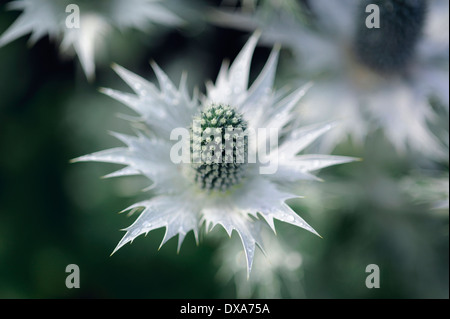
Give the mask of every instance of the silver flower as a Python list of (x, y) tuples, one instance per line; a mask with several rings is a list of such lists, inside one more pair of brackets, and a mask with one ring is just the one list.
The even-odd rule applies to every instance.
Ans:
[[(208, 231), (220, 224), (230, 236), (234, 230), (239, 234), (245, 251), (248, 273), (252, 266), (256, 245), (261, 247), (260, 228), (265, 222), (275, 231), (274, 219), (304, 228), (316, 234), (315, 230), (291, 209), (284, 201), (299, 196), (289, 191), (290, 185), (301, 180), (318, 180), (311, 172), (332, 165), (354, 161), (354, 158), (341, 156), (297, 154), (334, 126), (330, 123), (297, 128), (294, 110), (305, 93), (307, 87), (302, 87), (289, 94), (272, 90), (278, 56), (278, 48), (273, 50), (264, 68), (252, 85), (248, 88), (248, 82), (251, 60), (258, 38), (256, 33), (249, 40), (231, 65), (223, 64), (215, 84), (207, 83), (207, 96), (190, 98), (186, 90), (186, 77), (182, 78), (178, 90), (156, 63), (152, 65), (158, 80), (160, 88), (119, 66), (114, 66), (115, 70), (134, 91), (135, 95), (104, 88), (104, 93), (128, 106), (139, 115), (135, 120), (144, 126), (135, 136), (115, 134), (126, 146), (111, 149), (80, 157), (74, 161), (95, 161), (122, 164), (126, 167), (108, 176), (144, 175), (154, 182), (152, 189), (156, 196), (126, 208), (132, 212), (143, 207), (142, 213), (127, 230), (114, 252), (140, 235), (165, 226), (166, 232), (161, 245), (178, 234), (178, 250), (187, 233), (192, 231), (197, 239), (201, 225), (205, 225)], [(226, 149), (221, 148), (213, 154), (223, 155), (228, 161), (218, 162), (213, 159), (209, 147), (231, 140), (236, 156), (227, 157)], [(245, 135), (243, 139), (227, 136), (226, 129), (236, 130), (241, 128), (258, 133)], [(187, 148), (189, 162), (175, 161), (172, 154)], [(184, 129), (187, 134), (187, 144), (174, 137), (173, 132)], [(196, 144), (196, 133), (211, 139), (207, 145), (204, 140)], [(195, 162), (194, 158), (199, 151), (207, 155), (199, 162)], [(274, 134), (259, 134), (267, 131), (280, 133), (274, 144)], [(266, 173), (268, 165), (276, 164), (276, 169)], [(238, 160), (238, 154), (246, 156), (242, 162)], [(264, 159), (255, 161), (246, 160), (251, 158)], [(244, 151), (239, 153), (239, 143)]]

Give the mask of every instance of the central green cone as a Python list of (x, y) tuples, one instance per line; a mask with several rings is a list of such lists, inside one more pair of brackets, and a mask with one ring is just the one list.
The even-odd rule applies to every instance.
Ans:
[(247, 161), (248, 145), (248, 137), (245, 135), (247, 127), (247, 123), (239, 113), (232, 107), (225, 105), (221, 105), (211, 104), (203, 109), (199, 116), (194, 119), (194, 124), (191, 130), (191, 141), (192, 167), (194, 170), (194, 179), (196, 184), (202, 189), (208, 190), (225, 191), (234, 185), (239, 184), (245, 176), (245, 168)]

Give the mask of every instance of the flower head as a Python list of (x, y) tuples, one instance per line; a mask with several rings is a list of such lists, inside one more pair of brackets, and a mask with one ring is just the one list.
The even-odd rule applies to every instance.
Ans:
[(224, 62), (215, 84), (207, 83), (207, 96), (190, 98), (186, 90), (186, 77), (182, 78), (178, 90), (156, 63), (152, 64), (161, 89), (119, 66), (114, 66), (115, 70), (134, 91), (135, 95), (108, 89), (102, 91), (133, 109), (139, 116), (134, 120), (143, 122), (146, 128), (135, 136), (115, 134), (126, 146), (107, 150), (80, 157), (75, 161), (96, 161), (122, 164), (126, 167), (108, 176), (117, 176), (141, 174), (153, 181), (153, 190), (157, 196), (135, 204), (127, 210), (144, 209), (133, 224), (126, 229), (126, 233), (114, 251), (141, 235), (164, 226), (166, 231), (162, 244), (178, 234), (178, 250), (187, 233), (192, 231), (197, 239), (199, 228), (205, 224), (207, 231), (220, 224), (230, 236), (234, 230), (239, 234), (245, 251), (248, 273), (251, 269), (256, 245), (261, 247), (260, 230), (265, 221), (275, 231), (274, 219), (304, 228), (316, 234), (315, 230), (290, 208), (284, 201), (298, 196), (289, 192), (289, 187), (294, 181), (318, 179), (311, 172), (327, 166), (354, 161), (351, 157), (320, 155), (297, 155), (318, 137), (328, 131), (334, 125), (326, 124), (297, 128), (294, 110), (307, 88), (303, 87), (289, 94), (277, 92), (272, 89), (279, 49), (273, 50), (264, 68), (252, 85), (248, 89), (248, 80), (251, 60), (258, 38), (256, 33), (248, 41), (231, 66)]
[(88, 0), (80, 0), (76, 1), (70, 0), (21, 0), (9, 2), (9, 9), (23, 11), (19, 17), (0, 37), (0, 47), (5, 45), (24, 35), (31, 33), (29, 43), (33, 44), (41, 38), (47, 35), (52, 39), (61, 41), (61, 51), (68, 53), (75, 52), (78, 56), (83, 69), (88, 79), (93, 79), (95, 71), (95, 53), (103, 48), (106, 37), (115, 27), (121, 30), (131, 28), (146, 31), (151, 24), (155, 23), (172, 26), (181, 24), (182, 20), (163, 6), (160, 0), (98, 0), (94, 1)]

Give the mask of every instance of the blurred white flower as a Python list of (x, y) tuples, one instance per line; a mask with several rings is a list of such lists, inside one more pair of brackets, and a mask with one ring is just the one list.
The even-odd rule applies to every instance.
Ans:
[[(47, 35), (53, 40), (61, 41), (61, 51), (71, 55), (74, 51), (77, 54), (83, 69), (88, 79), (93, 79), (95, 72), (95, 58), (96, 52), (102, 50), (108, 35), (113, 28), (124, 30), (128, 28), (134, 28), (146, 32), (152, 24), (158, 24), (172, 26), (182, 25), (183, 21), (173, 13), (163, 6), (162, 0), (44, 0), (18, 0), (8, 3), (7, 7), (12, 10), (18, 10), (23, 11), (17, 19), (0, 37), (0, 47), (5, 45), (27, 34), (31, 34), (29, 41), (31, 45), (41, 38)], [(75, 24), (79, 13), (79, 25)], [(77, 6), (75, 11), (73, 5)]]
[(265, 227), (263, 228), (261, 236), (265, 244), (265, 252), (259, 251), (255, 256), (253, 271), (251, 277), (247, 280), (245, 264), (244, 262), (245, 256), (236, 241), (231, 240), (223, 244), (216, 253), (216, 261), (220, 266), (217, 275), (219, 281), (223, 283), (233, 281), (236, 288), (236, 292), (237, 298), (280, 298), (288, 296), (290, 298), (299, 298), (304, 297), (304, 293), (301, 282), (302, 273), (301, 268), (303, 261), (303, 256), (299, 252), (294, 250), (279, 238), (275, 241)]
[[(288, 198), (299, 197), (289, 191), (289, 186), (300, 180), (311, 180), (318, 179), (310, 172), (321, 168), (355, 160), (349, 157), (321, 155), (298, 155), (302, 150), (333, 126), (328, 124), (297, 128), (293, 118), (294, 110), (306, 89), (302, 87), (289, 94), (278, 92), (272, 89), (279, 50), (274, 49), (264, 68), (249, 89), (248, 82), (251, 60), (259, 36), (253, 35), (231, 65), (223, 64), (215, 84), (207, 83), (207, 95), (200, 100), (195, 96), (191, 101), (186, 90), (186, 76), (182, 79), (178, 90), (157, 65), (152, 64), (160, 85), (159, 91), (153, 84), (118, 66), (113, 68), (134, 91), (135, 95), (108, 89), (103, 92), (128, 106), (140, 115), (133, 122), (141, 127), (137, 137), (119, 134), (114, 135), (127, 145), (80, 157), (74, 161), (96, 161), (122, 164), (126, 167), (108, 176), (144, 175), (154, 182), (152, 190), (157, 196), (145, 201), (137, 203), (127, 209), (133, 212), (140, 208), (145, 208), (134, 223), (126, 229), (126, 233), (114, 251), (139, 236), (157, 228), (166, 227), (166, 232), (161, 245), (178, 234), (178, 250), (187, 233), (192, 231), (197, 239), (200, 227), (205, 223), (207, 231), (218, 225), (222, 226), (230, 236), (234, 230), (238, 233), (244, 247), (248, 273), (251, 269), (256, 245), (261, 247), (260, 228), (264, 221), (275, 231), (274, 218), (317, 233), (285, 203)], [(173, 140), (171, 133), (181, 128), (188, 132), (188, 142), (187, 146), (189, 163), (174, 161), (171, 152), (174, 146), (180, 143)], [(273, 133), (256, 139), (250, 134), (242, 140), (227, 136), (226, 129), (233, 131), (239, 128), (256, 131), (267, 128), (279, 132), (279, 145), (272, 145)], [(233, 160), (224, 162), (214, 161), (208, 147), (216, 142), (233, 141)], [(238, 148), (241, 141), (247, 158), (256, 158), (263, 154), (267, 155), (265, 162), (239, 161), (237, 156), (242, 148)], [(277, 170), (272, 174), (259, 174), (267, 163), (277, 163)], [(207, 156), (198, 163), (192, 161), (199, 149)], [(209, 140), (211, 144), (197, 143), (197, 133)], [(221, 148), (213, 155), (227, 158), (229, 154)], [(217, 135), (210, 135), (214, 129)], [(196, 126), (195, 120), (202, 125)]]
[[(434, 134), (433, 129), (436, 116), (429, 98), (434, 98), (448, 110), (449, 90), (448, 56), (449, 52), (449, 2), (445, 0), (419, 1), (404, 1), (384, 0), (364, 1), (346, 0), (288, 1), (266, 0), (253, 12), (221, 9), (212, 13), (211, 18), (216, 23), (248, 30), (259, 29), (263, 31), (262, 40), (269, 44), (276, 42), (292, 49), (298, 61), (296, 65), (300, 75), (313, 80), (315, 84), (304, 101), (304, 106), (300, 115), (303, 123), (340, 118), (343, 122), (335, 132), (323, 138), (324, 149), (330, 149), (348, 137), (363, 145), (367, 136), (380, 128), (399, 152), (404, 152), (409, 148), (434, 158), (448, 158), (448, 151)], [(370, 12), (365, 11), (367, 4), (378, 4), (380, 11), (380, 28), (368, 29), (365, 23)]]
[(402, 179), (400, 186), (405, 193), (412, 197), (413, 201), (417, 203), (427, 204), (433, 210), (449, 210), (449, 176), (447, 171), (446, 173), (439, 171), (415, 171), (408, 176)]

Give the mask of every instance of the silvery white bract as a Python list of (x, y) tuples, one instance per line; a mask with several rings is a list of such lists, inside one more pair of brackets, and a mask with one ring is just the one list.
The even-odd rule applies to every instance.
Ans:
[[(449, 89), (448, 59), (449, 55), (449, 2), (445, 0), (419, 1), (400, 1), (380, 0), (368, 1), (342, 0), (326, 1), (322, 0), (297, 2), (289, 1), (262, 1), (255, 11), (249, 12), (250, 6), (234, 11), (224, 8), (211, 14), (212, 20), (216, 23), (241, 29), (249, 30), (262, 29), (262, 41), (268, 44), (277, 42), (292, 49), (298, 61), (297, 65), (299, 74), (313, 80), (315, 84), (304, 101), (304, 108), (301, 114), (304, 123), (321, 121), (327, 119), (339, 119), (343, 122), (332, 135), (325, 136), (323, 142), (324, 150), (329, 150), (350, 136), (358, 145), (363, 143), (368, 135), (381, 128), (385, 135), (401, 154), (409, 148), (436, 159), (448, 158), (448, 150), (434, 134), (437, 116), (430, 103), (430, 97), (438, 101), (448, 113)], [(373, 37), (365, 24), (367, 18), (372, 11), (365, 12), (366, 5), (373, 4), (380, 5), (380, 34)]]
[[(78, 56), (83, 69), (88, 79), (93, 79), (95, 72), (95, 53), (103, 48), (108, 33), (114, 28), (121, 30), (132, 28), (146, 31), (153, 23), (172, 26), (181, 24), (182, 20), (163, 6), (161, 0), (60, 0), (22, 0), (9, 2), (8, 9), (24, 11), (17, 19), (0, 37), (0, 47), (5, 45), (14, 40), (27, 34), (31, 34), (29, 43), (33, 44), (41, 38), (47, 35), (52, 39), (61, 41), (60, 48), (62, 52), (69, 53), (75, 52)], [(75, 17), (79, 13), (79, 22)], [(73, 5), (79, 6), (75, 10)]]
[[(299, 197), (289, 191), (290, 185), (301, 180), (314, 180), (318, 179), (310, 172), (332, 165), (354, 161), (351, 157), (324, 155), (297, 155), (318, 137), (332, 128), (332, 124), (317, 125), (299, 128), (295, 126), (296, 120), (294, 110), (307, 89), (302, 87), (289, 94), (277, 92), (272, 89), (278, 56), (278, 50), (273, 50), (264, 68), (249, 89), (248, 82), (251, 60), (258, 38), (255, 33), (248, 41), (231, 66), (223, 64), (215, 84), (207, 83), (208, 94), (202, 98), (190, 98), (186, 90), (186, 76), (182, 78), (178, 89), (156, 64), (152, 64), (159, 83), (160, 88), (119, 66), (114, 66), (115, 70), (134, 91), (135, 95), (108, 89), (102, 92), (132, 108), (140, 116), (134, 121), (144, 123), (146, 128), (133, 136), (115, 134), (126, 146), (111, 149), (80, 157), (74, 161), (95, 161), (122, 164), (126, 167), (108, 176), (143, 175), (153, 181), (152, 189), (156, 196), (127, 208), (132, 211), (143, 208), (142, 213), (128, 229), (114, 251), (141, 235), (165, 226), (166, 232), (161, 245), (178, 234), (178, 250), (187, 233), (191, 231), (198, 240), (199, 227), (205, 225), (207, 231), (220, 224), (230, 236), (234, 229), (239, 235), (245, 250), (248, 273), (251, 269), (256, 245), (261, 247), (260, 230), (265, 221), (275, 231), (274, 219), (277, 219), (317, 233), (285, 203), (286, 199)], [(194, 119), (216, 125), (228, 121), (226, 126), (245, 126), (249, 129), (273, 129), (279, 131), (279, 145), (266, 149), (266, 144), (274, 137), (269, 134), (257, 140), (249, 137), (247, 143), (249, 156), (264, 153), (268, 161), (242, 164), (210, 164), (176, 163), (170, 158), (173, 147), (181, 142), (170, 134), (176, 128), (192, 128)], [(271, 174), (259, 173), (269, 163), (276, 163), (278, 169)]]

